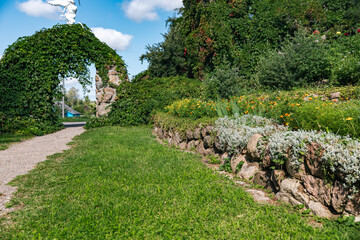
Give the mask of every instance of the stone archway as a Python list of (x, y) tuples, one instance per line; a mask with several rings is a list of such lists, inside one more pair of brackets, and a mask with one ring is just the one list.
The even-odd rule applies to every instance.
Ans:
[(116, 99), (116, 88), (123, 82), (128, 81), (126, 66), (121, 57), (111, 48), (97, 38), (88, 27), (75, 24), (76, 25), (57, 25), (49, 29), (43, 29), (30, 36), (20, 38), (5, 50), (4, 55), (0, 61), (0, 112), (11, 118), (15, 117), (28, 118), (38, 122), (46, 122), (49, 126), (59, 124), (59, 115), (54, 108), (54, 101), (61, 94), (59, 86), (62, 79), (69, 77), (78, 78), (83, 87), (90, 84), (88, 77), (90, 64), (94, 64), (97, 72), (96, 78), (96, 95), (97, 99), (96, 110), (97, 118), (106, 115), (110, 110), (110, 106)]

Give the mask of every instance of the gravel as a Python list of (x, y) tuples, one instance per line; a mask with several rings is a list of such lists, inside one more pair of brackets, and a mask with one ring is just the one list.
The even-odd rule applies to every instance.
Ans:
[(71, 142), (72, 138), (84, 132), (83, 127), (70, 127), (72, 128), (67, 128), (52, 134), (33, 138), (29, 140), (11, 145), (7, 150), (0, 151), (0, 217), (12, 210), (5, 208), (5, 204), (10, 201), (12, 194), (16, 191), (16, 187), (6, 185), (17, 176), (26, 174), (31, 170), (36, 167), (36, 164), (46, 160), (48, 156), (61, 152), (70, 148), (67, 143)]

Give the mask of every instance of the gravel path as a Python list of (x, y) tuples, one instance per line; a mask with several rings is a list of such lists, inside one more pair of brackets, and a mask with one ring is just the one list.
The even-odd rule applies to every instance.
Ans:
[(7, 149), (0, 152), (0, 216), (12, 211), (3, 206), (10, 200), (12, 195), (17, 189), (8, 185), (7, 184), (17, 176), (26, 174), (35, 167), (37, 163), (41, 162), (46, 160), (48, 156), (61, 152), (70, 148), (66, 144), (70, 142), (72, 138), (84, 132), (83, 127), (70, 127), (52, 134), (34, 138), (20, 143), (16, 143), (12, 145)]

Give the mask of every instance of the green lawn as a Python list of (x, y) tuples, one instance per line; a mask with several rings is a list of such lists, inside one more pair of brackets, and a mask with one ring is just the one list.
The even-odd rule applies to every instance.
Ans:
[(349, 222), (343, 223), (324, 221), (322, 227), (314, 228), (309, 223), (310, 219), (284, 206), (259, 205), (239, 187), (224, 177), (214, 173), (202, 164), (197, 156), (160, 145), (151, 135), (151, 129), (146, 127), (128, 128), (107, 127), (87, 131), (73, 142), (74, 147), (62, 154), (53, 155), (48, 161), (41, 164), (29, 174), (16, 179), (12, 184), (20, 187), (12, 205), (22, 204), (23, 208), (11, 214), (11, 219), (3, 219), (0, 223), (0, 239), (357, 239), (360, 235), (360, 225)]
[(10, 145), (11, 144), (15, 142), (19, 142), (30, 138), (33, 136), (26, 136), (14, 134), (10, 134), (9, 133), (5, 134), (0, 134), (0, 150), (4, 150), (8, 148)]

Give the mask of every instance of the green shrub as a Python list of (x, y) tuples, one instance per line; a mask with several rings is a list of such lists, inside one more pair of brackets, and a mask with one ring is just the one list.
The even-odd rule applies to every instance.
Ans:
[(64, 128), (60, 121), (46, 121), (29, 117), (25, 117), (21, 118), (20, 117), (17, 117), (13, 118), (6, 118), (4, 122), (3, 121), (0, 129), (0, 133), (15, 133), (21, 135), (33, 135), (40, 136), (54, 132)]
[(339, 36), (331, 45), (331, 49), (332, 73), (332, 78), (334, 82), (340, 85), (344, 85), (355, 84), (359, 82), (360, 78), (360, 56), (358, 50), (360, 47), (360, 32), (352, 36)]
[(112, 108), (108, 115), (108, 119), (93, 120), (87, 123), (86, 127), (88, 128), (106, 125), (119, 125), (124, 126), (146, 124), (150, 121), (151, 113), (157, 110), (163, 109), (174, 101), (180, 99), (193, 97), (200, 98), (203, 96), (203, 84), (201, 81), (177, 76), (178, 77), (158, 78), (153, 79), (147, 78), (137, 79), (131, 83), (126, 82), (120, 85), (117, 91), (118, 94), (116, 102), (112, 104)]
[(239, 71), (236, 67), (232, 67), (227, 63), (216, 67), (214, 71), (206, 76), (205, 81), (206, 96), (208, 99), (229, 98), (233, 96), (243, 95), (241, 94), (249, 93), (250, 89), (255, 90), (254, 85), (250, 80), (246, 80), (240, 76)]
[(315, 33), (311, 37), (303, 30), (297, 33), (294, 38), (287, 42), (283, 47), (278, 50), (271, 50), (260, 59), (255, 78), (265, 87), (280, 89), (290, 89), (294, 87), (298, 87), (305, 86), (319, 82), (324, 79), (329, 79), (330, 75), (330, 62), (327, 49), (323, 39)]

